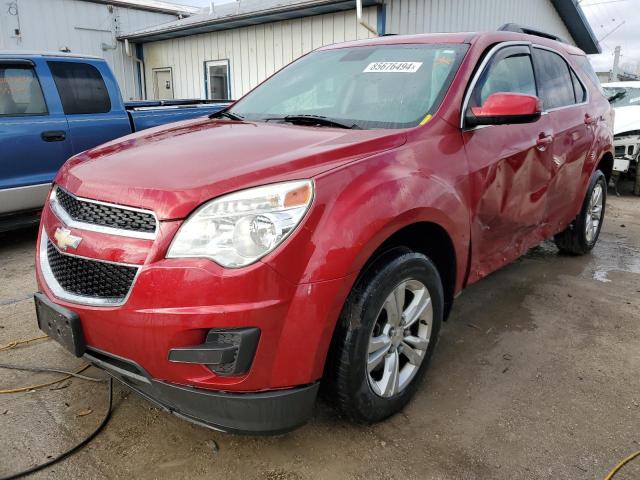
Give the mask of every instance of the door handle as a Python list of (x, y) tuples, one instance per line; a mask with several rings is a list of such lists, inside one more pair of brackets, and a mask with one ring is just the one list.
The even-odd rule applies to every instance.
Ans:
[(43, 141), (48, 142), (53, 142), (64, 141), (66, 138), (66, 132), (64, 131), (46, 131), (41, 133), (41, 137)]
[(587, 125), (592, 125), (596, 123), (598, 119), (597, 118), (590, 115), (591, 114), (586, 113), (584, 117), (584, 123)]
[(552, 135), (546, 135), (543, 133), (541, 133), (536, 141), (536, 148), (541, 151), (543, 151), (553, 142), (553, 138)]

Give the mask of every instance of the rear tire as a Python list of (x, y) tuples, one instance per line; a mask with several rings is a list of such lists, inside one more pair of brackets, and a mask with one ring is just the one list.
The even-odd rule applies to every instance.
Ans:
[(606, 204), (607, 188), (607, 183), (606, 178), (602, 171), (596, 170), (592, 175), (582, 207), (579, 214), (567, 228), (554, 237), (555, 244), (561, 252), (576, 255), (582, 255), (588, 253), (595, 245), (598, 239), (604, 218)]
[(426, 256), (399, 248), (394, 253), (386, 255), (368, 268), (353, 288), (343, 308), (330, 349), (325, 376), (328, 400), (334, 404), (341, 414), (356, 422), (369, 423), (380, 421), (401, 410), (413, 396), (427, 368), (437, 341), (443, 316), (444, 301), (442, 283), (436, 267)]

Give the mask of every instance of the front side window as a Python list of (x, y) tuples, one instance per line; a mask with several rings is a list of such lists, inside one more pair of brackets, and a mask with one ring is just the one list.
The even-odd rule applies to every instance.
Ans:
[(528, 47), (522, 46), (513, 46), (504, 48), (496, 53), (480, 76), (471, 95), (469, 106), (474, 107), (483, 105), (487, 98), (494, 93), (517, 93), (535, 96), (537, 95), (535, 78), (531, 58)]
[(545, 110), (567, 106), (576, 103), (575, 98), (574, 87), (569, 67), (565, 61), (560, 55), (545, 49), (534, 48), (536, 61), (536, 67), (541, 89), (541, 94), (543, 105)]
[(110, 98), (101, 73), (92, 65), (76, 62), (48, 62), (51, 71), (60, 96), (65, 114), (86, 114), (105, 113), (111, 110)]
[(453, 78), (467, 49), (467, 45), (387, 45), (344, 48), (314, 52), (300, 59), (269, 79), (234, 105), (232, 113), (252, 121), (277, 121), (289, 116), (309, 115), (322, 117), (358, 128), (406, 128), (418, 125), (426, 116), (436, 110)]
[(0, 63), (0, 116), (42, 115), (47, 114), (47, 108), (39, 81), (33, 68), (29, 67), (7, 64), (4, 65)]

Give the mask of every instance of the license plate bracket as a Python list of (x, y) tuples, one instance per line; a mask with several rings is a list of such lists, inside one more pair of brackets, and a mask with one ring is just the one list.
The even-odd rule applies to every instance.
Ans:
[(38, 325), (41, 330), (59, 343), (77, 357), (81, 357), (86, 352), (86, 345), (83, 334), (79, 316), (75, 313), (50, 301), (46, 296), (41, 293), (35, 293), (34, 298)]

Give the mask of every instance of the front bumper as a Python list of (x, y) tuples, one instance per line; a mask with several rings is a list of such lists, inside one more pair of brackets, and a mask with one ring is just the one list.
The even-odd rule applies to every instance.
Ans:
[[(40, 290), (53, 302), (77, 314), (88, 349), (139, 366), (141, 373), (119, 372), (96, 357), (87, 359), (113, 373), (115, 377), (167, 410), (219, 429), (250, 432), (274, 432), (294, 428), (308, 417), (317, 389), (334, 326), (355, 274), (334, 280), (299, 284), (294, 283), (266, 264), (259, 262), (239, 270), (227, 270), (206, 259), (165, 259), (166, 250), (180, 222), (161, 222), (156, 241), (116, 237), (65, 226), (48, 207), (44, 209), (39, 242), (43, 237), (43, 230), (52, 239), (58, 226), (69, 228), (71, 234), (84, 238), (78, 247), (64, 253), (91, 259), (99, 259), (139, 266), (139, 271), (127, 298), (122, 304), (109, 306), (77, 303), (58, 297), (43, 275), (42, 251), (37, 252), (36, 271)], [(211, 330), (258, 329), (259, 337), (249, 369), (239, 374), (221, 374), (210, 365), (171, 358), (171, 351), (184, 355), (185, 348), (204, 345)]]
[(197, 424), (225, 432), (257, 435), (286, 433), (302, 425), (311, 417), (319, 386), (318, 382), (299, 387), (279, 390), (250, 393), (233, 393), (213, 391), (176, 385), (151, 378), (142, 367), (129, 360), (117, 357), (90, 348), (83, 357), (96, 366), (106, 371), (114, 378), (144, 398), (170, 413)]

